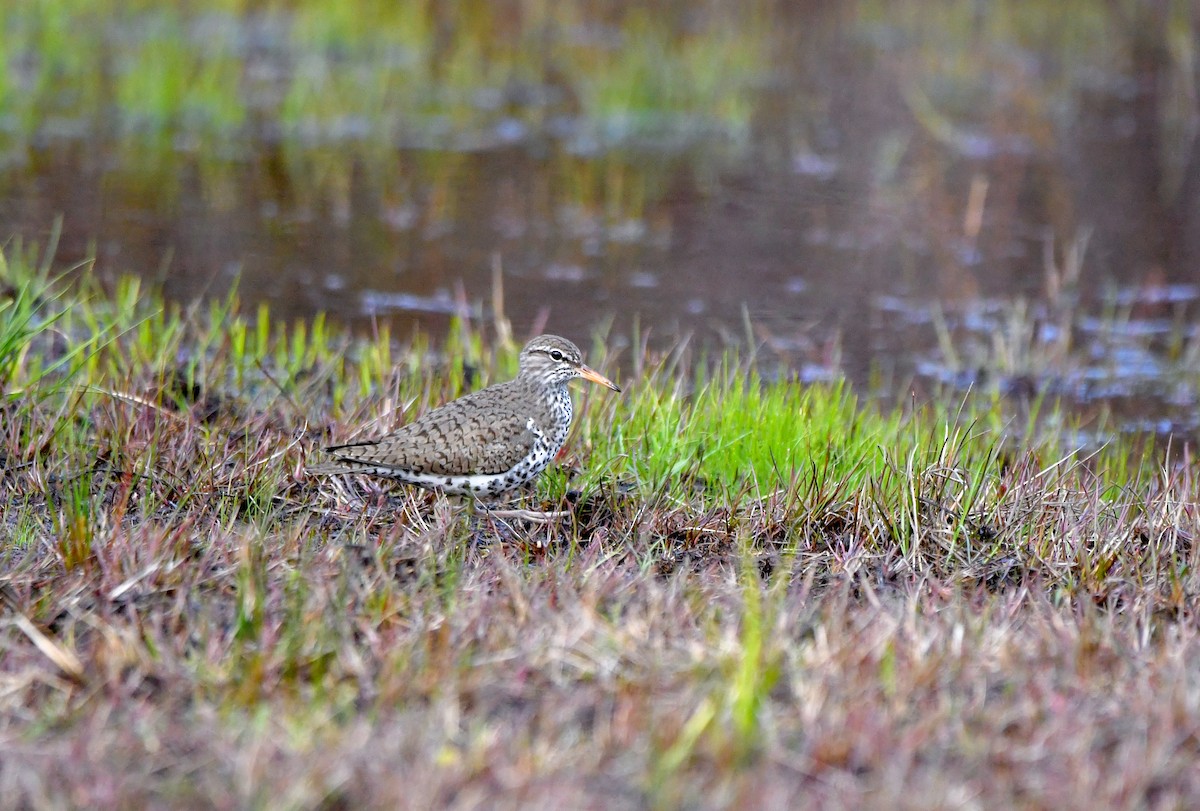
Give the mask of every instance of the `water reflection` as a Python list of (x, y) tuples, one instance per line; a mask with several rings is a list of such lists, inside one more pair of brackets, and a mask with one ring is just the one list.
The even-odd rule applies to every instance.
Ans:
[[(709, 342), (744, 338), (746, 313), (757, 337), (810, 378), (839, 368), (860, 382), (887, 380), (893, 388), (976, 384), (996, 377), (1079, 400), (1137, 400), (1143, 423), (1195, 426), (1181, 415), (1196, 399), (1178, 389), (1200, 282), (1200, 163), (1196, 151), (1195, 72), (1179, 42), (1194, 41), (1194, 22), (1150, 4), (811, 2), (654, 3), (638, 11), (601, 3), (564, 3), (543, 17), (519, 4), (469, 4), (455, 17), (444, 3), (372, 6), (331, 22), (319, 3), (256, 13), (124, 11), (96, 32), (76, 27), (77, 60), (63, 62), (59, 88), (44, 66), (54, 55), (33, 10), (8, 9), (9, 85), (37, 87), (27, 109), (9, 93), (0, 120), (0, 218), (8, 230), (35, 239), (63, 217), (62, 262), (95, 253), (101, 273), (133, 272), (160, 279), (170, 296), (222, 295), (232, 284), (291, 318), (326, 309), (352, 324), (387, 319), (399, 335), (416, 325), (440, 332), (463, 307), (486, 320), (495, 262), (504, 270), (506, 311), (520, 335), (543, 326), (581, 339), (600, 326), (626, 336), (635, 322), (666, 342), (687, 331)], [(1058, 365), (1003, 368), (1006, 303), (1020, 297), (1058, 307), (1064, 294), (1077, 304), (1078, 324), (1039, 314), (1025, 351), (1066, 346)], [(1057, 291), (1047, 269), (1086, 228), (1092, 235), (1079, 276)], [(1120, 341), (1095, 343), (1109, 317), (1122, 309)], [(90, 60), (117, 67), (92, 85)], [(1072, 331), (1066, 345), (1048, 330)]]

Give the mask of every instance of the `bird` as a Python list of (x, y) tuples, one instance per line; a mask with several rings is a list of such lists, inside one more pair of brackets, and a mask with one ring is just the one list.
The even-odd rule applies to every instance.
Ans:
[(581, 352), (573, 342), (555, 335), (541, 335), (530, 340), (520, 352), (517, 377), (471, 393), (440, 406), (381, 438), (324, 448), (336, 461), (308, 469), (317, 474), (361, 473), (375, 475), (446, 494), (492, 499), (532, 482), (558, 454), (567, 439), (574, 411), (567, 384), (581, 378), (620, 393), (621, 389), (608, 378), (583, 363)]

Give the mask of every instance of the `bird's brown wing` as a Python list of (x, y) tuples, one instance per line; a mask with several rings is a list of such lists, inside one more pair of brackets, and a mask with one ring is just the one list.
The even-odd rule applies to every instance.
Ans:
[(529, 426), (529, 419), (482, 395), (495, 393), (485, 390), (453, 401), (379, 439), (327, 448), (338, 460), (349, 463), (391, 467), (418, 474), (447, 475), (494, 474), (506, 472), (531, 451), (537, 436)]

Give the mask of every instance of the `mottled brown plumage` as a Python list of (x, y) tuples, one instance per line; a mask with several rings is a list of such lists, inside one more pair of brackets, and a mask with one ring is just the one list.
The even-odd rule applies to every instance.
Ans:
[(573, 414), (567, 383), (581, 377), (620, 391), (611, 381), (583, 364), (580, 350), (567, 339), (545, 334), (531, 340), (520, 353), (518, 377), (462, 397), (433, 410), (392, 433), (375, 440), (327, 448), (338, 463), (309, 469), (315, 473), (366, 473), (394, 478), (403, 482), (450, 493), (493, 496), (531, 482), (557, 454), (567, 439)]

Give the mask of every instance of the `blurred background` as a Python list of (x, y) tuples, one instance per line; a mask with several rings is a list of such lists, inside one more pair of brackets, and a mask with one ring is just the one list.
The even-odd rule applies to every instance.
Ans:
[(1049, 395), (1120, 430), (1195, 433), (1200, 370), (1200, 175), (1196, 6), (1184, 0), (976, 0), (712, 0), (708, 2), (292, 0), (33, 0), (0, 7), (0, 239), (46, 243), (61, 222), (55, 261), (64, 269), (92, 257), (101, 277), (138, 273), (182, 301), (239, 292), (290, 319), (324, 310), (358, 330), (387, 322), (400, 337), (416, 327), (443, 334), (456, 312), (488, 323), (496, 275), (518, 340), (545, 328), (587, 343), (599, 330), (617, 350), (638, 334), (663, 347), (688, 336), (700, 347), (756, 344), (776, 368), (809, 380), (847, 375), (871, 397), (909, 397), (937, 389), (990, 390), (1022, 402)]

